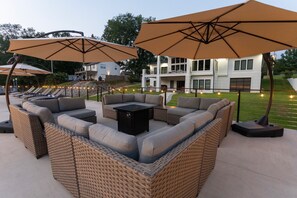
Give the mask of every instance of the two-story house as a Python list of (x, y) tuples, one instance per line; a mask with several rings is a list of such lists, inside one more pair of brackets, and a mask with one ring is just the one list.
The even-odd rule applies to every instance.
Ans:
[(117, 64), (113, 62), (103, 62), (99, 63), (91, 63), (83, 65), (83, 67), (82, 71), (75, 72), (75, 75), (78, 75), (80, 79), (87, 80), (93, 79), (94, 80), (98, 80), (99, 78), (103, 80), (105, 80), (107, 75), (116, 76), (120, 76), (120, 66)]
[(262, 54), (255, 56), (238, 59), (212, 59), (194, 60), (182, 58), (168, 57), (168, 63), (157, 64), (155, 65), (149, 65), (149, 72), (143, 71), (142, 80), (142, 86), (144, 87), (148, 78), (150, 86), (155, 87), (158, 91), (161, 86), (167, 86), (167, 90), (183, 90), (186, 92), (194, 91), (196, 89), (203, 92), (224, 91), (235, 90), (239, 89), (243, 91), (259, 92), (261, 85)]

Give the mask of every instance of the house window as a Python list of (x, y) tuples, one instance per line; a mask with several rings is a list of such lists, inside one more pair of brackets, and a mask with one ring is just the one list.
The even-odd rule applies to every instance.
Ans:
[(166, 74), (167, 72), (167, 67), (161, 67), (161, 74)]
[(198, 80), (193, 80), (193, 87), (194, 89), (198, 89)]
[(239, 91), (237, 90), (246, 91), (250, 91), (251, 79), (252, 78), (231, 78), (230, 81), (230, 91)]
[(209, 79), (201, 79), (197, 80), (193, 80), (193, 89), (206, 90), (210, 90), (211, 88), (211, 80)]
[(116, 70), (117, 70), (117, 67), (113, 68)]
[(102, 69), (106, 69), (106, 66), (105, 65), (101, 65), (100, 68)]
[(252, 70), (253, 68), (253, 59), (249, 59), (247, 62), (247, 70)]
[(172, 80), (170, 80), (170, 88), (173, 89), (174, 87), (174, 81)]
[(205, 59), (207, 60), (197, 60), (192, 62), (192, 71), (206, 71), (210, 70), (210, 59)]
[(171, 71), (174, 72), (185, 72), (187, 68), (187, 59), (185, 58), (172, 58), (171, 61)]
[(235, 71), (244, 70), (252, 70), (253, 68), (253, 59), (245, 59), (243, 60), (235, 60), (234, 65), (234, 69)]
[(158, 68), (154, 67), (154, 74), (157, 74), (157, 69)]

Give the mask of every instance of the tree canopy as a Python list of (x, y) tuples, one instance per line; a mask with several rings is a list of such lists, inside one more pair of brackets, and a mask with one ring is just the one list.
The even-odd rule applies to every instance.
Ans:
[(287, 77), (293, 76), (291, 75), (294, 73), (296, 73), (297, 69), (297, 49), (288, 49), (290, 50), (286, 50), (281, 56), (281, 58), (276, 61), (276, 64), (274, 69), (274, 73), (277, 74), (283, 73)]
[[(130, 13), (122, 14), (117, 16), (112, 19), (108, 20), (107, 24), (105, 27), (104, 32), (101, 38), (103, 40), (123, 45), (127, 45), (132, 46), (140, 30), (142, 22), (148, 22), (156, 20), (152, 17), (145, 18), (141, 15), (135, 16)], [(139, 81), (142, 71), (142, 69), (146, 69), (148, 64), (156, 61), (155, 56), (151, 53), (147, 51), (142, 49), (138, 49), (138, 59), (129, 60), (129, 61), (120, 62), (121, 68), (123, 70), (130, 73), (130, 80), (135, 81)]]

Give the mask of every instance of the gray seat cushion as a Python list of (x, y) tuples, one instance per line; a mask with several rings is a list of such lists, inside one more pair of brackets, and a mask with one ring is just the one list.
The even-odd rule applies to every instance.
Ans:
[(182, 122), (187, 119), (193, 117), (191, 116), (195, 116), (204, 112), (206, 111), (204, 110), (198, 110), (196, 111), (195, 111), (191, 113), (187, 114), (184, 116), (180, 118), (180, 122)]
[(58, 99), (60, 111), (66, 111), (78, 109), (82, 109), (86, 108), (85, 104), (85, 100), (82, 98), (60, 98)]
[(142, 146), (140, 150), (139, 162), (146, 163), (153, 163), (153, 162), (161, 157), (169, 151), (178, 144), (184, 140), (188, 137), (193, 134), (194, 128), (194, 124), (191, 122), (186, 121), (181, 123), (180, 123), (171, 128), (168, 129), (160, 133), (155, 134), (144, 139), (143, 142)]
[(200, 100), (200, 98), (195, 98), (183, 97), (179, 97), (178, 100), (177, 106), (180, 107), (186, 108), (197, 109), (199, 108)]
[(134, 94), (123, 94), (123, 98), (122, 101), (123, 103), (128, 102), (133, 102), (134, 100)]
[(214, 119), (214, 115), (211, 113), (207, 111), (204, 112), (200, 114), (198, 114), (190, 118), (183, 122), (188, 122), (186, 121), (193, 123), (195, 126), (195, 132), (199, 131), (202, 128), (207, 124)]
[(126, 134), (113, 129), (109, 127), (105, 126), (101, 124), (95, 124), (89, 127), (89, 136), (90, 140), (97, 142), (120, 153), (126, 156), (134, 159), (137, 160), (139, 155), (138, 149), (137, 140), (135, 136)]
[(112, 104), (122, 103), (123, 101), (123, 95), (121, 94), (116, 94), (114, 95), (105, 95), (104, 98), (105, 105)]
[(156, 95), (146, 94), (145, 101), (145, 103), (152, 104), (154, 104), (160, 106), (162, 105), (162, 96), (158, 95)]
[(67, 115), (65, 114), (58, 116), (57, 121), (58, 125), (59, 125), (70, 130), (74, 132), (78, 135), (83, 136), (87, 138), (89, 138), (89, 127), (94, 124), (93, 123), (84, 121)]
[(135, 94), (134, 96), (134, 100), (135, 102), (139, 102), (144, 103), (145, 101), (145, 99), (146, 95), (144, 94)]
[(55, 123), (55, 119), (54, 119), (53, 115), (49, 109), (45, 107), (41, 107), (34, 104), (30, 102), (24, 102), (23, 104), (23, 108), (27, 111), (34, 114), (38, 116), (42, 123), (43, 124), (47, 122), (51, 123)]
[(52, 113), (56, 113), (60, 112), (59, 108), (59, 104), (57, 99), (47, 99), (43, 100), (34, 100), (31, 102), (39, 106), (48, 108)]
[(214, 98), (201, 98), (200, 100), (200, 104), (199, 109), (202, 110), (207, 110), (210, 105), (216, 103), (220, 101), (222, 99)]
[(56, 118), (61, 115), (64, 114), (69, 115), (69, 116), (81, 119), (91, 117), (96, 115), (96, 111), (88, 109), (76, 109), (78, 110), (66, 111), (58, 113), (55, 113), (54, 116)]
[(168, 108), (167, 110), (167, 114), (171, 114), (176, 115), (183, 116), (192, 112), (196, 111), (198, 109), (194, 109), (186, 108), (177, 107), (175, 108)]

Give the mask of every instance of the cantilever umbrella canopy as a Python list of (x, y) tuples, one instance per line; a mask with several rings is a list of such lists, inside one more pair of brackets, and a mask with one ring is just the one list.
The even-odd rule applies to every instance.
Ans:
[(158, 55), (162, 55), (194, 59), (217, 58), (237, 58), (297, 47), (297, 13), (275, 7), (252, 0), (243, 3), (229, 6), (187, 15), (156, 21), (142, 24), (141, 30), (135, 42), (135, 45), (152, 52)]
[[(25, 75), (26, 73), (29, 74), (51, 74), (51, 72), (35, 67), (27, 64), (22, 63), (18, 63), (15, 68), (13, 72), (14, 73), (18, 74), (22, 74)], [(0, 70), (4, 72), (5, 70), (8, 74), (9, 72), (9, 71), (12, 67), (14, 65), (0, 65)]]
[(206, 11), (152, 22), (142, 24), (141, 30), (135, 42), (135, 45), (152, 52), (158, 55), (162, 55), (195, 59), (228, 58), (237, 58), (250, 56), (263, 53), (263, 57), (268, 66), (270, 81), (270, 96), (265, 115), (267, 123), (272, 102), (273, 88), (273, 78), (271, 66), (271, 60), (268, 52), (289, 49), (297, 47), (297, 13), (268, 5), (252, 0), (243, 3)]
[(31, 56), (46, 60), (65, 61), (88, 63), (91, 62), (115, 62), (128, 59), (137, 58), (137, 52), (136, 48), (121, 45), (102, 41), (91, 38), (83, 37), (61, 37), (57, 38), (44, 38), (22, 39), (10, 39), (10, 45), (8, 51), (14, 53), (18, 54)]
[[(35, 76), (35, 74), (33, 74), (25, 72), (15, 72), (15, 70), (12, 74), (12, 76)], [(9, 71), (6, 71), (0, 70), (0, 75), (9, 75)]]

